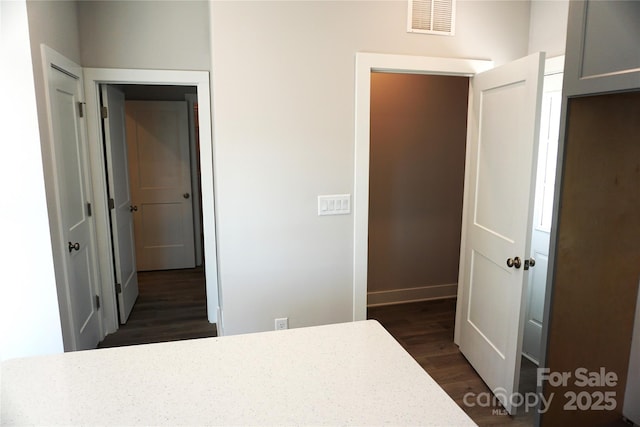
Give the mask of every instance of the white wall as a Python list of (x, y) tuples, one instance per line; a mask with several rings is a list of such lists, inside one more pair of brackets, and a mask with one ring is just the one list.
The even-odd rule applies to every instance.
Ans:
[(2, 274), (0, 286), (0, 360), (16, 357), (63, 352), (63, 346), (50, 239), (37, 113), (26, 6), (24, 0), (10, 2), (0, 1), (1, 56), (3, 65), (0, 69), (0, 119), (0, 141), (2, 141), (0, 159), (0, 210), (1, 214), (0, 229), (3, 245), (0, 267)]
[(528, 53), (533, 53), (541, 51), (546, 52), (548, 58), (565, 54), (566, 39), (568, 16), (569, 0), (531, 0), (531, 10)]
[(457, 36), (453, 37), (406, 34), (406, 1), (276, 2), (212, 2), (213, 118), (220, 272), (225, 333), (231, 334), (273, 329), (274, 317), (290, 317), (290, 328), (352, 320), (353, 216), (317, 217), (317, 194), (353, 193), (354, 153), (354, 53), (361, 51), (494, 60), (501, 63), (526, 55), (528, 46), (529, 2), (458, 0)]
[(39, 0), (35, 1), (28, 0), (27, 9), (29, 24), (29, 33), (38, 112), (40, 133), (45, 141), (49, 140), (49, 131), (47, 123), (47, 109), (45, 95), (45, 77), (43, 73), (40, 45), (43, 43), (76, 63), (80, 64), (80, 50), (78, 26), (77, 5), (75, 1), (66, 0), (50, 1)]
[[(354, 91), (354, 58), (357, 51), (494, 59), (499, 64), (526, 54), (528, 45), (529, 3), (521, 2), (459, 0), (457, 34), (454, 38), (405, 33), (406, 5), (405, 1), (279, 2), (213, 2), (212, 6), (213, 46), (209, 48), (208, 4), (201, 2), (79, 2), (29, 3), (29, 24), (34, 40), (41, 39), (82, 66), (181, 69), (209, 69), (212, 56), (214, 61), (214, 133), (220, 262), (227, 334), (272, 329), (274, 317), (290, 316), (292, 327), (351, 320), (353, 216), (316, 217), (316, 194), (353, 191)], [(33, 112), (33, 84), (24, 66), (13, 68), (22, 80), (1, 79), (21, 93), (31, 113), (15, 115), (22, 107), (3, 96), (2, 108), (12, 108), (11, 129), (21, 129), (20, 144), (3, 144), (1, 179), (3, 199), (22, 210), (2, 206), (3, 241), (33, 241), (31, 253), (9, 251), (1, 260), (6, 273), (1, 286), (3, 303), (10, 301), (10, 310), (2, 309), (2, 357), (61, 351), (62, 346), (44, 193), (40, 147)], [(10, 141), (9, 127), (2, 123), (2, 141)], [(14, 3), (1, 1), (4, 31), (5, 11)], [(7, 335), (7, 325), (23, 324)], [(74, 41), (76, 31), (81, 32), (81, 42)], [(22, 49), (28, 39), (15, 44)], [(12, 185), (20, 176), (21, 187)]]
[[(41, 50), (41, 44), (45, 44), (76, 63), (80, 61), (80, 51), (77, 9), (77, 2), (68, 0), (52, 1), (34, 1), (28, 0), (27, 5), (31, 50), (39, 126), (41, 138), (41, 148), (49, 212), (50, 226), (57, 223), (57, 217), (53, 208), (56, 204), (53, 188), (53, 180), (46, 178), (54, 176), (52, 168), (51, 155), (52, 151), (50, 134), (47, 117), (47, 104), (45, 94), (46, 79), (43, 67), (43, 60)], [(58, 233), (59, 229), (53, 225), (51, 236), (56, 277), (57, 284), (65, 280), (61, 267), (64, 263), (65, 249), (60, 246), (62, 238)], [(57, 301), (62, 321), (67, 323), (69, 313), (65, 303), (66, 299), (65, 289), (59, 288)], [(66, 336), (63, 330), (63, 338), (69, 347), (70, 337)]]
[(209, 32), (209, 7), (206, 1), (187, 1), (169, 0), (167, 1), (80, 1), (78, 5), (81, 40), (81, 65), (87, 67), (161, 69), (208, 70), (210, 65)]

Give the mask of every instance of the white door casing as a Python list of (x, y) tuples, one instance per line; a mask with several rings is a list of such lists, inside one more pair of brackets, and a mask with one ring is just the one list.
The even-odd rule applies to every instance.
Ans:
[(113, 257), (110, 228), (104, 152), (101, 145), (102, 132), (100, 115), (99, 92), (99, 84), (145, 84), (191, 86), (196, 87), (199, 104), (198, 115), (198, 125), (200, 141), (201, 174), (203, 229), (204, 250), (207, 261), (204, 267), (206, 280), (207, 313), (209, 322), (217, 324), (218, 334), (224, 336), (224, 325), (222, 320), (221, 301), (219, 297), (215, 219), (215, 198), (213, 174), (214, 164), (211, 118), (210, 75), (205, 71), (122, 69), (84, 68), (84, 72), (87, 109), (87, 122), (89, 133), (89, 152), (91, 161), (93, 190), (95, 197), (94, 215), (97, 225), (96, 229), (97, 235), (103, 303), (104, 333), (112, 333), (118, 330), (117, 304), (113, 287), (115, 280), (113, 269)]
[(136, 263), (133, 216), (129, 179), (126, 133), (125, 100), (124, 93), (112, 85), (101, 85), (102, 103), (107, 112), (107, 118), (103, 118), (108, 190), (109, 196), (113, 201), (113, 205), (110, 211), (111, 227), (113, 246), (118, 303), (120, 323), (126, 323), (138, 295), (138, 283)]
[(52, 235), (56, 264), (57, 287), (60, 301), (65, 351), (69, 351), (95, 348), (102, 337), (102, 327), (99, 306), (99, 277), (97, 269), (95, 227), (94, 220), (91, 214), (93, 201), (87, 147), (86, 127), (80, 111), (84, 109), (82, 70), (79, 66), (46, 46), (42, 45), (43, 65), (46, 82), (45, 92), (51, 141), (47, 151), (50, 156), (50, 172), (48, 179), (53, 181), (47, 189), (53, 192), (53, 197), (49, 197), (49, 208), (52, 225)]
[[(535, 198), (534, 217), (531, 244), (531, 256), (537, 263), (530, 273), (522, 350), (524, 355), (538, 365), (540, 358), (540, 352), (545, 294), (548, 266), (551, 221), (552, 215), (559, 128), (562, 82), (562, 73), (546, 74), (544, 79), (539, 143)], [(544, 70), (547, 73), (548, 64)]]
[[(505, 407), (510, 414), (516, 412), (511, 398), (518, 388), (525, 305), (529, 270), (524, 269), (530, 253), (536, 158), (544, 60), (544, 54), (538, 53), (475, 76), (472, 80), (471, 101), (468, 130), (468, 160), (466, 172), (460, 271), (459, 308), (459, 343), (461, 351)], [(521, 268), (509, 267), (506, 260), (520, 258)]]
[(355, 164), (353, 208), (354, 224), (353, 273), (353, 320), (365, 320), (367, 305), (367, 273), (368, 251), (369, 187), (370, 132), (370, 105), (371, 73), (377, 71), (400, 73), (413, 73), (473, 77), (476, 73), (490, 69), (493, 65), (493, 61), (382, 54), (368, 53), (356, 53), (355, 98)]
[(129, 158), (129, 172), (133, 206), (137, 208), (134, 214), (136, 253), (139, 271), (190, 268), (195, 267), (195, 255), (188, 129), (187, 106), (185, 101), (126, 101), (127, 123), (127, 139)]

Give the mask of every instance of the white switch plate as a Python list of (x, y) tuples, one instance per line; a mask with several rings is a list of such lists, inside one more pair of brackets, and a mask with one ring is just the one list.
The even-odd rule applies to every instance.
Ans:
[(341, 215), (350, 214), (351, 211), (350, 206), (350, 194), (343, 194), (339, 195), (318, 195), (318, 216), (329, 215)]

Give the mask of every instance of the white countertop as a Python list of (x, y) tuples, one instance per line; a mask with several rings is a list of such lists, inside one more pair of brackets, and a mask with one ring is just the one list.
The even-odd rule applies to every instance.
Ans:
[(253, 334), (94, 350), (4, 361), (1, 366), (0, 420), (2, 424), (77, 425), (369, 425), (432, 425), (457, 426), (476, 425), (377, 321), (358, 322)]

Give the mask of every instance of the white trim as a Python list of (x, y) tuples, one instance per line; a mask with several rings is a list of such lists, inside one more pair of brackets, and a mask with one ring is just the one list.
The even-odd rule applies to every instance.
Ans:
[(545, 67), (544, 74), (545, 76), (564, 73), (565, 54), (564, 55), (554, 57), (545, 59)]
[(370, 75), (372, 71), (381, 71), (399, 73), (465, 76), (472, 76), (493, 66), (493, 61), (479, 60), (426, 57), (368, 53), (357, 53), (355, 68), (355, 164), (353, 205), (354, 225), (353, 293), (353, 320), (364, 320), (366, 316), (367, 282), (369, 178), (370, 133)]
[(457, 294), (457, 282), (451, 284), (429, 285), (425, 286), (410, 288), (370, 292), (367, 293), (367, 307), (373, 307), (422, 301), (443, 299), (456, 298)]
[(106, 333), (115, 332), (118, 328), (117, 308), (114, 290), (113, 268), (111, 266), (111, 242), (109, 236), (109, 226), (105, 174), (99, 111), (99, 84), (138, 84), (196, 86), (199, 106), (198, 114), (200, 138), (202, 205), (204, 240), (204, 249), (206, 256), (205, 272), (208, 319), (210, 323), (218, 323), (218, 332), (223, 330), (218, 314), (219, 310), (219, 296), (217, 254), (217, 240), (215, 230), (213, 163), (213, 150), (211, 124), (211, 111), (209, 73), (205, 71), (193, 71), (85, 68), (84, 72), (91, 161), (93, 172), (93, 181), (95, 200), (95, 212), (98, 232), (99, 254), (102, 278), (102, 288)]

